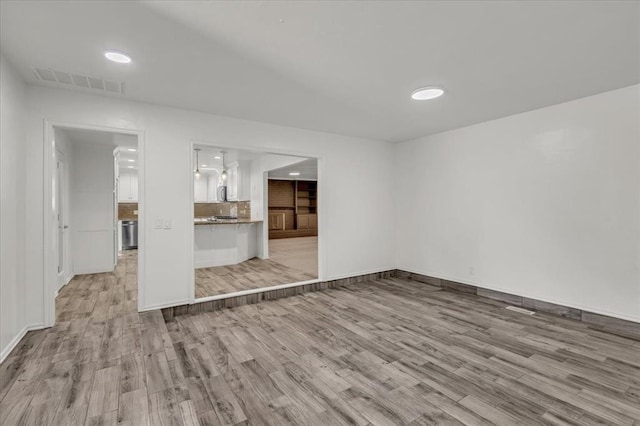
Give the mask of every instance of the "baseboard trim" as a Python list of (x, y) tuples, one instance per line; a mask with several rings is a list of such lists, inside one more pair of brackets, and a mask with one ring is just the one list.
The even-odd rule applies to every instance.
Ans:
[(25, 326), (9, 343), (0, 353), (0, 364), (5, 361), (5, 360), (18, 345), (20, 342), (29, 331), (39, 330), (45, 328), (45, 326), (41, 324), (36, 324), (38, 325)]
[(319, 291), (342, 286), (349, 284), (363, 282), (378, 279), (389, 278), (395, 275), (396, 269), (390, 269), (388, 270), (323, 281), (319, 281), (311, 283), (302, 283), (290, 287), (268, 290), (258, 291), (248, 294), (233, 296), (200, 302), (196, 300), (193, 304), (186, 304), (178, 306), (169, 307), (161, 309), (165, 321), (171, 321), (177, 316), (183, 315), (217, 311), (249, 304), (255, 304), (269, 300), (274, 300), (298, 295), (309, 292)]
[(137, 309), (139, 313), (152, 311), (157, 310), (168, 309), (174, 307), (180, 306), (184, 306), (184, 304), (188, 303), (192, 300), (189, 299), (188, 300), (176, 301), (163, 304), (152, 305)]
[(589, 327), (636, 340), (640, 340), (640, 322), (615, 317), (577, 308), (495, 290), (485, 288), (474, 285), (402, 270), (396, 270), (396, 276), (402, 278), (437, 286), (447, 291), (459, 292), (499, 301), (534, 311), (546, 313), (586, 323)]

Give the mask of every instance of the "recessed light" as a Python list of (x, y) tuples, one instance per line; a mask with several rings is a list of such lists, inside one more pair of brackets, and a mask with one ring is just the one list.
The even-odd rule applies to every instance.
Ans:
[(219, 156), (215, 156), (214, 159), (221, 159), (221, 157)]
[(411, 95), (412, 99), (417, 100), (428, 100), (438, 98), (444, 94), (444, 90), (439, 87), (431, 86), (429, 87), (424, 87), (414, 90)]
[(129, 159), (126, 161), (131, 162), (135, 162), (135, 160), (133, 159)]
[(208, 165), (206, 164), (202, 164), (201, 167), (208, 167)]
[(114, 62), (123, 64), (127, 64), (131, 62), (131, 58), (127, 55), (121, 52), (111, 50), (107, 50), (104, 54), (107, 59)]
[(290, 172), (289, 175), (292, 176), (298, 176), (301, 174), (298, 172)]
[(135, 152), (138, 150), (131, 148), (129, 148), (128, 151), (131, 152)]

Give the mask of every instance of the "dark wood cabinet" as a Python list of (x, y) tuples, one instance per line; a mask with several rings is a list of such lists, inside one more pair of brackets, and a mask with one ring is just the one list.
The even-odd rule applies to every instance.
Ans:
[(318, 222), (317, 217), (317, 181), (298, 181), (269, 179), (268, 183), (269, 233), (269, 239), (317, 235)]
[(297, 214), (297, 229), (317, 229), (317, 214)]
[(285, 213), (269, 213), (268, 217), (269, 225), (269, 230), (285, 230)]

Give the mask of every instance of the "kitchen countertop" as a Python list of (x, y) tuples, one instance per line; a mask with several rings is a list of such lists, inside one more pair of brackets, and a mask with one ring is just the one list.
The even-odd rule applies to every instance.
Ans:
[(259, 223), (263, 222), (262, 220), (240, 219), (226, 219), (204, 220), (197, 220), (197, 217), (193, 225), (214, 225), (237, 224), (246, 224)]

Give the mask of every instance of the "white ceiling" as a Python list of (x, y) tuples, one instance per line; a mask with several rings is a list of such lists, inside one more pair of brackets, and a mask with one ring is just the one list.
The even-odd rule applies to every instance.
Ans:
[(138, 170), (138, 158), (137, 151), (133, 152), (129, 149), (137, 149), (137, 136), (133, 135), (123, 134), (101, 131), (70, 128), (60, 127), (56, 127), (56, 131), (64, 134), (71, 144), (104, 144), (112, 146), (114, 149), (119, 149), (118, 165), (121, 170), (128, 169)]
[[(30, 68), (37, 66), (124, 82), (127, 98), (290, 126), (391, 141), (400, 141), (623, 87), (640, 82), (640, 1), (429, 1), (275, 2), (263, 1), (157, 2), (53, 1), (0, 1), (0, 46), (4, 55), (15, 64), (28, 82), (37, 83)], [(435, 84), (445, 86), (446, 96), (433, 101), (417, 102), (408, 97), (414, 88)], [(106, 49), (117, 49), (130, 53), (134, 63), (125, 66), (107, 62), (101, 54)]]
[[(303, 180), (317, 180), (317, 159), (313, 158), (309, 158), (288, 166), (272, 170), (268, 172), (268, 178)], [(299, 176), (290, 176), (291, 171), (299, 173)]]

